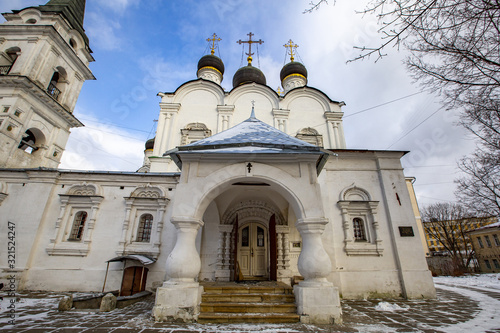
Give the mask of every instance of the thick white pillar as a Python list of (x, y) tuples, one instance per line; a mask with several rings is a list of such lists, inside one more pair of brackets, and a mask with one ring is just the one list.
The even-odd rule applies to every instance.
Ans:
[(194, 218), (176, 217), (172, 217), (171, 222), (176, 226), (177, 240), (175, 245), (167, 260), (166, 265), (168, 280), (164, 282), (162, 287), (158, 288), (156, 294), (156, 301), (153, 310), (153, 315), (156, 321), (162, 322), (171, 320), (189, 322), (196, 321), (200, 311), (201, 296), (203, 289), (195, 279), (199, 274), (201, 267), (201, 261), (200, 256), (196, 249), (195, 241), (199, 229), (204, 223), (200, 220)]
[(327, 277), (332, 269), (331, 261), (324, 248), (321, 236), (328, 221), (323, 218), (298, 219), (296, 226), (302, 238), (302, 249), (298, 261), (298, 267), (299, 271), (304, 278), (299, 284), (294, 286), (294, 292), (296, 299), (298, 314), (301, 314), (301, 322), (308, 323), (323, 324), (342, 323), (342, 314), (338, 289), (331, 283), (327, 281)]

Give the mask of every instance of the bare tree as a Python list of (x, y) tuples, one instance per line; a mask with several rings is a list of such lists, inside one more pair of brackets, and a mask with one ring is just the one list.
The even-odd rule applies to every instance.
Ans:
[(491, 154), (490, 152), (478, 151), (470, 157), (465, 157), (461, 159), (458, 165), (461, 170), (465, 173), (465, 176), (459, 178), (455, 181), (457, 185), (457, 189), (455, 193), (458, 199), (471, 211), (478, 215), (489, 216), (500, 216), (500, 154)]
[(467, 271), (474, 254), (470, 240), (467, 235), (467, 231), (474, 229), (473, 223), (477, 221), (471, 217), (466, 208), (458, 204), (444, 203), (437, 203), (425, 207), (421, 210), (421, 214), (425, 232), (430, 238), (439, 242), (443, 247), (446, 253), (452, 258), (455, 272), (462, 273)]

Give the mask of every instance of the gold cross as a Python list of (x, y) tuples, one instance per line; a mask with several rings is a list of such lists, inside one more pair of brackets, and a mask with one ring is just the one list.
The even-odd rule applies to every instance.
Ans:
[(288, 44), (283, 45), (286, 49), (290, 48), (291, 49), (286, 51), (290, 53), (290, 59), (293, 63), (294, 59), (294, 48), (297, 49), (295, 48), (299, 47), (296, 43), (295, 45), (291, 39), (286, 43)]
[(247, 61), (248, 59), (248, 64), (250, 65), (252, 61), (252, 55), (255, 54), (251, 52), (251, 45), (254, 43), (261, 44), (265, 42), (260, 39), (258, 41), (254, 41), (252, 40), (252, 36), (254, 35), (251, 31), (250, 33), (246, 35), (250, 36), (248, 41), (242, 41), (241, 39), (236, 43), (240, 44), (247, 43), (249, 44), (249, 52), (245, 54), (249, 55), (248, 56)]
[(284, 92), (280, 89), (279, 85), (277, 89), (277, 94), (281, 96), (281, 94)]
[(211, 55), (214, 55), (214, 52), (217, 47), (218, 46), (214, 43), (221, 41), (221, 37), (220, 39), (215, 32), (212, 36), (212, 38), (208, 38), (207, 40), (208, 42), (212, 42), (211, 49)]

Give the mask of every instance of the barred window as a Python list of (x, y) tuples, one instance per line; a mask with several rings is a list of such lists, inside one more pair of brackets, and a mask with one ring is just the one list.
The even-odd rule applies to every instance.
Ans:
[(494, 241), (496, 246), (500, 246), (500, 242), (499, 238), (497, 234), (493, 234)]
[(480, 237), (477, 237), (478, 245), (479, 243), (480, 248), (484, 248), (484, 246), (482, 241)]
[(83, 238), (82, 237), (87, 217), (87, 212), (83, 211), (80, 211), (76, 213), (71, 232), (70, 236), (67, 240), (79, 241)]
[(354, 218), (353, 221), (353, 225), (354, 237), (355, 241), (367, 241), (365, 231), (364, 224), (363, 220), (359, 218)]
[(153, 216), (150, 214), (143, 214), (140, 218), (139, 226), (137, 236), (137, 242), (149, 242), (150, 240), (153, 221)]

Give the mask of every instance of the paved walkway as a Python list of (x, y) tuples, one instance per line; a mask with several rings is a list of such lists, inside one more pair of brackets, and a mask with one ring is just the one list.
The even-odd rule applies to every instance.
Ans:
[(16, 314), (15, 325), (9, 325), (7, 307), (11, 299), (5, 297), (1, 302), (0, 319), (0, 332), (25, 332), (29, 333), (44, 332), (111, 332), (115, 333), (124, 332), (158, 333), (163, 332), (175, 333), (192, 332), (347, 332), (463, 332), (471, 333), (500, 332), (500, 291), (482, 289), (441, 285), (436, 285), (438, 296), (436, 300), (419, 301), (395, 300), (388, 301), (372, 300), (343, 300), (344, 325), (320, 325), (288, 324), (265, 325), (249, 324), (227, 325), (174, 324), (156, 323), (151, 318), (151, 311), (154, 301), (153, 297), (124, 309), (117, 309), (108, 313), (81, 311), (58, 312), (57, 307), (58, 301), (62, 294), (50, 294), (40, 293), (20, 294), (21, 298), (16, 303)]

